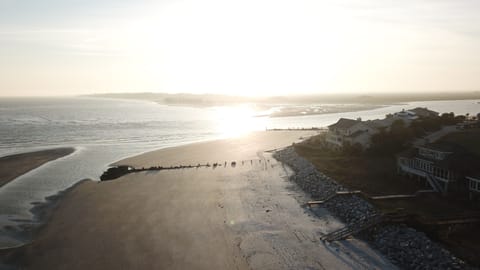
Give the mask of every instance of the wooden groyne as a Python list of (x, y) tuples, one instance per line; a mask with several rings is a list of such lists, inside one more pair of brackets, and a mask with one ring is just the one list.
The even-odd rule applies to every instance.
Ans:
[[(221, 163), (218, 162), (202, 164), (198, 163), (197, 165), (185, 165), (163, 166), (153, 166), (146, 168), (144, 167), (140, 168), (136, 168), (129, 166), (124, 165), (112, 167), (108, 168), (100, 177), (100, 181), (106, 181), (113, 180), (125, 175), (132, 173), (147, 171), (177, 170), (182, 169), (207, 168), (212, 168), (214, 169), (218, 167), (230, 167), (234, 168), (241, 164), (242, 166), (249, 163), (250, 165), (254, 165), (254, 159), (250, 160), (243, 160), (237, 163), (237, 161), (225, 161)], [(268, 159), (259, 159), (258, 162), (259, 164), (265, 163), (265, 164), (271, 161)], [(255, 164), (257, 163), (256, 161), (255, 159)]]

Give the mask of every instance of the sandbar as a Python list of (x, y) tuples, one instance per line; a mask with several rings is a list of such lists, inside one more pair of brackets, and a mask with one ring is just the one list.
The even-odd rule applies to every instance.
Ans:
[(73, 153), (76, 150), (73, 148), (68, 147), (64, 148), (58, 148), (45, 150), (11, 155), (0, 158), (0, 187), (8, 183), (18, 177), (46, 163)]

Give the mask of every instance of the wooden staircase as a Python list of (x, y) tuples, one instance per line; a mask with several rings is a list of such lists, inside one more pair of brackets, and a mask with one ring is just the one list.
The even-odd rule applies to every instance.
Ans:
[(350, 236), (358, 233), (362, 231), (370, 228), (384, 221), (384, 216), (382, 215), (375, 215), (370, 217), (364, 222), (351, 225), (332, 232), (322, 236), (320, 239), (324, 241), (329, 241), (329, 242), (341, 240), (345, 239)]
[(435, 177), (427, 173), (426, 175), (426, 179), (427, 181), (435, 191), (443, 193), (446, 191), (444, 189)]

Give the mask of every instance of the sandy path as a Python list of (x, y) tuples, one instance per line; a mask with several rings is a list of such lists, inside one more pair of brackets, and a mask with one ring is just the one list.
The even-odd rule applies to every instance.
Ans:
[[(299, 205), (305, 198), (286, 178), (286, 169), (279, 163), (255, 150), (270, 146), (274, 137), (264, 144), (256, 147), (249, 144), (242, 148), (245, 154), (243, 165), (239, 158), (236, 167), (201, 168), (135, 173), (114, 181), (98, 183), (85, 181), (69, 193), (54, 213), (51, 221), (34, 242), (16, 254), (19, 261), (29, 269), (373, 269), (383, 269), (392, 267), (362, 242), (356, 240), (344, 241), (334, 245), (327, 245), (318, 240), (319, 234), (341, 225), (327, 214), (320, 219), (311, 216)], [(215, 147), (214, 159), (221, 149), (230, 157), (230, 148)], [(257, 159), (250, 161), (256, 155)]]

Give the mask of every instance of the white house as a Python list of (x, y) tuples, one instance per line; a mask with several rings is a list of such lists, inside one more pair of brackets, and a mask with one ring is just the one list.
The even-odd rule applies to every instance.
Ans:
[(427, 181), (434, 190), (441, 192), (445, 194), (449, 191), (449, 187), (461, 179), (461, 173), (458, 164), (462, 158), (458, 158), (464, 155), (464, 151), (455, 145), (444, 143), (435, 143), (432, 144), (417, 146), (413, 149), (410, 149), (397, 155), (397, 167), (399, 173), (418, 177)]

